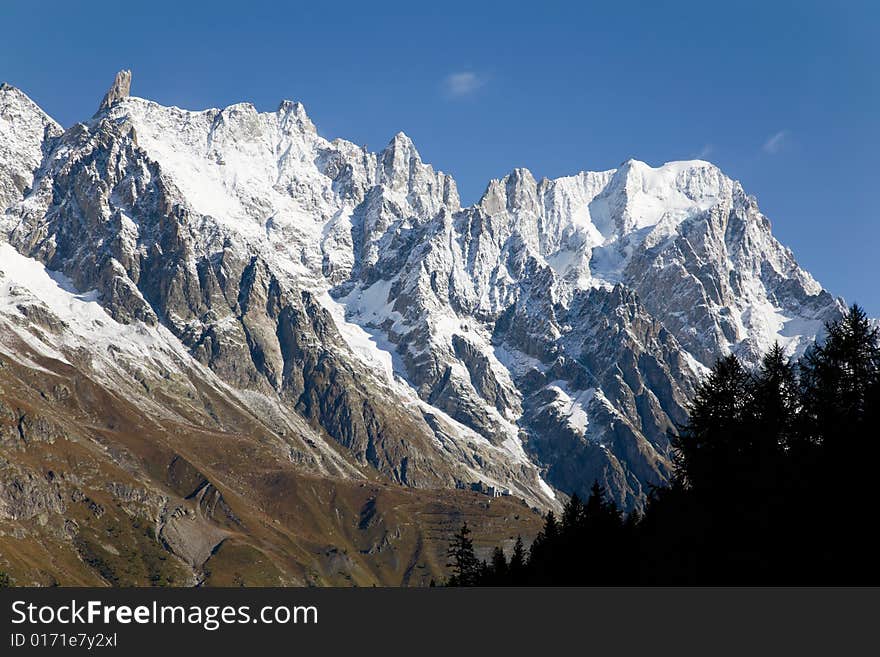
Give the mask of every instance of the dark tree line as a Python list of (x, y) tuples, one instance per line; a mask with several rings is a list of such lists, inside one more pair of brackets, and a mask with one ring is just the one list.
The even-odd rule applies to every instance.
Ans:
[(874, 518), (880, 451), (880, 335), (857, 305), (828, 327), (824, 341), (811, 347), (798, 362), (790, 362), (776, 344), (755, 371), (748, 371), (734, 355), (720, 359), (696, 392), (687, 423), (673, 439), (675, 469), (670, 485), (652, 490), (644, 514), (623, 514), (596, 483), (587, 502), (572, 496), (560, 518), (548, 512), (544, 527), (526, 554), (520, 539), (510, 561), (499, 547), (488, 564), (477, 560), (465, 526), (449, 550), (454, 572), (449, 585), (739, 584), (859, 584), (880, 582), (880, 566)]

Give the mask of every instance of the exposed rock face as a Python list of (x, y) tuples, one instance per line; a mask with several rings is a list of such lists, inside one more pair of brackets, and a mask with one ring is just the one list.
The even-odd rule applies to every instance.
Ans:
[(48, 147), (52, 139), (62, 133), (61, 127), (47, 115), (21, 91), (3, 82), (0, 86), (0, 214), (8, 207), (22, 198), (31, 187), (36, 169), (40, 166), (44, 156), (44, 149)]
[(105, 95), (99, 107), (99, 112), (103, 110), (108, 109), (117, 102), (129, 96), (132, 76), (130, 70), (122, 70), (117, 73), (112, 85)]
[[(560, 504), (548, 483), (564, 493), (585, 493), (596, 478), (628, 509), (641, 506), (648, 486), (665, 480), (670, 470), (668, 433), (684, 420), (686, 403), (698, 379), (717, 356), (734, 351), (753, 361), (776, 339), (795, 354), (842, 309), (771, 235), (769, 223), (739, 185), (706, 161), (672, 162), (656, 169), (632, 160), (613, 170), (538, 181), (524, 168), (491, 182), (479, 204), (462, 209), (453, 179), (423, 162), (409, 137), (399, 132), (380, 153), (320, 137), (301, 104), (284, 101), (275, 112), (259, 113), (248, 103), (193, 113), (128, 96), (130, 74), (121, 72), (94, 118), (61, 134), (50, 122), (40, 136), (41, 111), (16, 97), (13, 121), (30, 127), (10, 150), (35, 163), (26, 176), (5, 164), (0, 171), (0, 189), (12, 190), (0, 227), (27, 271), (38, 262), (70, 279), (67, 294), (89, 303), (120, 347), (88, 364), (90, 328), (64, 310), (71, 304), (10, 303), (8, 315), (41, 350), (64, 334), (58, 354), (99, 378), (132, 390), (145, 406), (164, 414), (172, 396), (199, 399), (205, 385), (242, 408), (267, 431), (268, 444), (308, 471), (349, 478), (376, 471), (403, 485), (421, 488), (495, 486), (544, 509)], [(240, 415), (218, 416), (215, 406), (192, 402), (200, 421), (225, 431), (239, 431)], [(136, 349), (145, 335), (164, 357), (139, 364)], [(176, 535), (184, 545), (194, 544), (180, 524)], [(47, 293), (42, 277), (31, 297)]]

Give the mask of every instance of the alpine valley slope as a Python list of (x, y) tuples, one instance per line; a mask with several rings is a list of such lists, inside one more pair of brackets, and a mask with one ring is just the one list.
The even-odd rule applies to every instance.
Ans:
[[(60, 441), (76, 441), (94, 472), (108, 468), (102, 491), (131, 518), (141, 513), (197, 581), (228, 535), (257, 551), (288, 556), (268, 559), (291, 581), (325, 581), (327, 559), (309, 576), (305, 548), (278, 548), (273, 526), (266, 495), (296, 498), (311, 480), (313, 492), (391, 485), (392, 495), (460, 508), (492, 507), (534, 528), (515, 500), (540, 509), (559, 507), (561, 494), (584, 493), (598, 479), (626, 509), (642, 506), (648, 485), (664, 482), (670, 471), (669, 433), (686, 418), (686, 404), (699, 378), (716, 357), (733, 351), (752, 363), (776, 340), (797, 354), (843, 309), (774, 238), (754, 199), (707, 161), (672, 162), (655, 169), (632, 159), (616, 170), (538, 181), (524, 168), (492, 182), (476, 206), (462, 208), (453, 179), (422, 162), (411, 140), (401, 132), (378, 154), (342, 140), (322, 139), (299, 103), (283, 101), (276, 112), (260, 113), (250, 104), (190, 112), (129, 96), (130, 72), (121, 72), (93, 118), (64, 130), (15, 87), (0, 86), (0, 235), (0, 361), (0, 401), (9, 417), (0, 452), (0, 523), (10, 519), (22, 537), (21, 496), (44, 526), (65, 510), (52, 500), (59, 477), (22, 494), (22, 479), (38, 478), (40, 459), (22, 426), (27, 397), (51, 410)], [(509, 492), (511, 497), (491, 500), (468, 492), (431, 493), (470, 488)], [(374, 546), (349, 570), (376, 566)], [(79, 461), (68, 457), (68, 476), (81, 478)], [(344, 549), (325, 535), (310, 541)], [(120, 404), (127, 420), (108, 420)], [(359, 581), (387, 581), (372, 571)], [(80, 536), (83, 524), (62, 530)]]

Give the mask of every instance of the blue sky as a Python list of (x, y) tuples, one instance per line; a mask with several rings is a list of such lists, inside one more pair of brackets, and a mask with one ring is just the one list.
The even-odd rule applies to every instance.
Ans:
[(133, 69), (133, 94), (193, 109), (249, 100), (261, 109), (274, 109), (283, 97), (302, 101), (324, 137), (344, 137), (378, 150), (400, 129), (412, 137), (425, 160), (456, 177), (465, 203), (477, 200), (488, 180), (523, 165), (540, 177), (611, 168), (632, 156), (653, 164), (699, 156), (714, 162), (757, 197), (776, 234), (826, 287), (880, 316), (880, 228), (877, 157), (880, 144), (880, 3), (776, 2), (485, 3), (469, 2), (346, 3), (208, 2), (89, 3), (4, 0), (0, 5), (0, 78), (20, 87), (65, 126), (91, 116), (118, 68)]

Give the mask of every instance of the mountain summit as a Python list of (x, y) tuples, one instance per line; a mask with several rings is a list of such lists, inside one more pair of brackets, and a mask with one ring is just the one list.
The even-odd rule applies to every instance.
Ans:
[(99, 107), (99, 112), (109, 108), (117, 102), (129, 96), (131, 84), (131, 70), (120, 70), (117, 74), (112, 85), (104, 97)]

